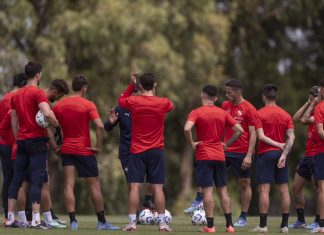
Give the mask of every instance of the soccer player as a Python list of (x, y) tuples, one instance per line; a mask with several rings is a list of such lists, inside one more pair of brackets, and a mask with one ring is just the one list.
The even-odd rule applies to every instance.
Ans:
[[(96, 107), (94, 103), (84, 98), (88, 88), (88, 81), (86, 77), (82, 75), (78, 75), (73, 79), (72, 86), (73, 93), (56, 103), (53, 110), (62, 128), (63, 136), (63, 143), (61, 147), (61, 155), (65, 178), (64, 187), (64, 191), (65, 205), (70, 218), (70, 230), (78, 230), (78, 224), (75, 213), (75, 204), (74, 189), (76, 174), (77, 171), (79, 177), (84, 178), (89, 188), (91, 198), (94, 205), (98, 220), (97, 226), (97, 230), (115, 230), (120, 229), (105, 220), (104, 207), (103, 199), (100, 187), (99, 172), (96, 157), (101, 151), (104, 127)], [(89, 127), (90, 120), (96, 125), (96, 145), (92, 148)]]
[[(210, 85), (208, 85), (203, 88), (201, 93), (202, 107), (196, 109), (190, 112), (189, 116), (185, 125), (184, 130), (186, 139), (196, 153), (196, 167), (197, 183), (203, 190), (203, 203), (206, 215), (207, 222), (207, 226), (202, 229), (201, 232), (211, 233), (216, 231), (214, 224), (213, 209), (214, 209), (213, 190), (213, 184), (215, 184), (217, 192), (219, 196), (222, 209), (226, 219), (226, 232), (234, 233), (234, 230), (232, 221), (231, 204), (226, 184), (227, 184), (227, 175), (226, 170), (224, 149), (228, 148), (243, 132), (242, 128), (228, 113), (214, 105), (217, 100), (217, 87)], [(233, 132), (232, 136), (224, 144), (222, 141), (226, 127), (232, 128)], [(192, 128), (196, 126), (197, 140), (196, 143), (192, 137)]]
[(255, 125), (259, 141), (258, 142), (258, 155), (255, 162), (256, 166), (256, 181), (258, 185), (259, 197), (260, 225), (250, 231), (252, 232), (267, 232), (267, 215), (269, 207), (269, 200), (270, 184), (276, 184), (280, 193), (282, 214), (282, 220), (280, 228), (280, 233), (288, 233), (288, 228), (289, 210), (291, 201), (289, 193), (288, 184), (289, 178), (288, 174), (287, 157), (295, 139), (293, 122), (290, 115), (276, 104), (277, 94), (277, 86), (270, 84), (265, 84), (262, 89), (262, 99), (266, 106), (257, 111)]
[(25, 73), (28, 80), (26, 86), (18, 90), (12, 98), (11, 102), (12, 114), (12, 127), (14, 135), (17, 141), (17, 153), (14, 176), (13, 180), (9, 188), (8, 211), (8, 220), (5, 225), (11, 226), (15, 220), (14, 219), (14, 210), (16, 203), (19, 189), (25, 177), (27, 168), (30, 170), (30, 194), (32, 205), (33, 216), (32, 220), (31, 227), (36, 228), (41, 228), (40, 213), (41, 190), (43, 183), (43, 179), (46, 174), (46, 166), (48, 151), (47, 143), (48, 143), (47, 131), (36, 124), (35, 117), (39, 109), (41, 110), (46, 118), (54, 127), (58, 127), (59, 125), (54, 114), (51, 110), (45, 92), (37, 87), (41, 79), (42, 65), (34, 62), (29, 62), (25, 67)]
[[(127, 110), (119, 106), (114, 109), (109, 111), (109, 119), (105, 122), (104, 127), (107, 132), (111, 131), (119, 124), (120, 133), (119, 150), (119, 157), (124, 174), (127, 182), (128, 182), (128, 164), (131, 154), (130, 150), (131, 142), (131, 113)], [(146, 192), (143, 204), (143, 208), (154, 209), (155, 207), (153, 201), (153, 194), (151, 185), (147, 184), (146, 188)], [(139, 94), (139, 90), (136, 88), (134, 92), (135, 96)], [(130, 184), (128, 183), (128, 188), (130, 191)]]
[(314, 158), (314, 177), (318, 184), (318, 205), (320, 217), (319, 223), (319, 227), (315, 228), (310, 232), (315, 233), (324, 233), (324, 131), (323, 127), (324, 119), (324, 78), (320, 82), (320, 93), (321, 101), (315, 106), (314, 113), (315, 122), (318, 135), (314, 135), (313, 140), (316, 145), (316, 150)]
[[(230, 114), (242, 127), (244, 131), (242, 135), (229, 147), (225, 150), (226, 162), (227, 166), (231, 166), (233, 173), (238, 179), (241, 190), (241, 213), (234, 226), (239, 227), (243, 227), (247, 225), (247, 215), (252, 195), (251, 185), (250, 180), (252, 172), (251, 166), (256, 142), (256, 133), (254, 124), (256, 112), (256, 110), (253, 105), (243, 98), (242, 94), (243, 92), (243, 84), (238, 80), (230, 80), (225, 85), (225, 93), (227, 100), (223, 102), (221, 108)], [(224, 139), (225, 142), (231, 138), (233, 132), (230, 127), (226, 127)]]
[(125, 91), (119, 98), (118, 102), (120, 106), (130, 111), (132, 116), (131, 156), (129, 160), (128, 169), (128, 179), (131, 186), (128, 205), (129, 213), (129, 223), (124, 228), (125, 231), (132, 231), (136, 230), (136, 214), (139, 204), (139, 192), (141, 184), (143, 183), (146, 175), (146, 182), (152, 185), (156, 209), (158, 213), (159, 226), (159, 230), (167, 232), (171, 230), (165, 221), (165, 199), (163, 190), (163, 186), (165, 182), (165, 166), (164, 143), (164, 122), (166, 114), (174, 108), (172, 102), (168, 99), (155, 96), (155, 87), (156, 85), (154, 73), (145, 73), (139, 77), (139, 86), (142, 94), (138, 96), (130, 96), (134, 91), (136, 83), (136, 75), (131, 73), (131, 83)]
[(12, 158), (12, 148), (15, 142), (15, 140), (11, 133), (12, 132), (10, 122), (10, 128), (5, 128), (5, 122), (6, 116), (11, 123), (11, 116), (7, 114), (11, 108), (11, 98), (20, 87), (26, 84), (27, 78), (24, 73), (19, 73), (14, 76), (13, 81), (13, 86), (14, 86), (13, 90), (6, 94), (1, 101), (0, 106), (0, 122), (4, 122), (1, 129), (0, 144), (0, 153), (2, 169), (3, 178), (2, 193), (2, 205), (4, 210), (5, 216), (4, 224), (7, 220), (8, 208), (8, 190), (11, 182), (13, 178), (14, 168), (14, 162), (15, 162)]
[[(289, 228), (305, 228), (306, 226), (305, 218), (304, 213), (304, 206), (305, 202), (302, 190), (306, 182), (311, 180), (313, 175), (314, 169), (314, 163), (315, 145), (312, 139), (312, 134), (316, 128), (314, 122), (314, 118), (313, 114), (314, 108), (318, 101), (319, 91), (319, 86), (315, 86), (310, 89), (308, 99), (306, 103), (297, 111), (293, 117), (294, 122), (300, 122), (303, 124), (308, 126), (308, 131), (307, 129), (308, 136), (304, 156), (304, 158), (300, 159), (294, 178), (292, 189), (295, 199), (295, 204), (297, 215), (297, 221), (289, 226)], [(313, 223), (307, 226), (308, 229), (313, 229), (318, 227), (319, 215), (317, 215)], [(316, 187), (314, 191), (317, 191)]]

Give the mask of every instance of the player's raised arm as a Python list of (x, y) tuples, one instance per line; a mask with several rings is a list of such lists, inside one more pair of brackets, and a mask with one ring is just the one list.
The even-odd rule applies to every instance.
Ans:
[(131, 73), (131, 82), (129, 86), (127, 88), (121, 95), (118, 100), (118, 104), (122, 107), (128, 109), (130, 105), (127, 98), (132, 95), (133, 91), (134, 92), (137, 81), (136, 80), (136, 73)]

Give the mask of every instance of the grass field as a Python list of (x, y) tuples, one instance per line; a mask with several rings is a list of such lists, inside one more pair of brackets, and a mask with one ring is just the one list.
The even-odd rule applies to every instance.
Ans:
[[(71, 231), (68, 229), (35, 230), (31, 229), (17, 229), (0, 227), (0, 234), (22, 234), (27, 235), (42, 234), (57, 235), (74, 234), (83, 235), (87, 234), (91, 235), (100, 234), (128, 234), (131, 232), (115, 231), (95, 231), (96, 221), (96, 216), (78, 216), (79, 225), (79, 229), (76, 231)], [(185, 235), (198, 234), (199, 226), (195, 226), (191, 225), (190, 217), (181, 216), (174, 217), (171, 225), (173, 232), (167, 234), (174, 234)], [(266, 234), (278, 234), (281, 217), (268, 217), (268, 226), (269, 232)], [(249, 217), (248, 220), (249, 225), (247, 227), (240, 229), (236, 229), (236, 234), (254, 234), (247, 231), (253, 228), (257, 225), (259, 221), (259, 217)], [(144, 226), (140, 225), (135, 233), (139, 235), (160, 234), (157, 230), (158, 226)], [(222, 217), (216, 217), (215, 222), (216, 222), (217, 234), (225, 234), (225, 219)], [(108, 216), (107, 218), (116, 225), (120, 226), (124, 225), (127, 221), (127, 216)], [(289, 233), (304, 234), (310, 234), (303, 230), (299, 229), (295, 230), (290, 229)], [(292, 222), (297, 218), (291, 217), (289, 222)], [(307, 221), (311, 222), (313, 218), (307, 218)], [(67, 220), (67, 217), (62, 216), (61, 218)]]

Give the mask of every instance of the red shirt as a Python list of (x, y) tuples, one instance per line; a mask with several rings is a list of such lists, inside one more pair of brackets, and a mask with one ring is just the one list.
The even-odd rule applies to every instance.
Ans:
[(194, 110), (189, 114), (188, 121), (192, 121), (195, 124), (197, 136), (197, 141), (201, 142), (197, 145), (196, 154), (196, 160), (212, 160), (225, 161), (224, 147), (222, 143), (224, 132), (226, 127), (231, 128), (237, 124), (237, 121), (229, 114), (225, 111), (215, 106), (205, 105), (201, 107)]
[(308, 126), (308, 128), (307, 132), (308, 136), (306, 144), (305, 151), (304, 155), (308, 157), (313, 157), (315, 154), (315, 149), (316, 147), (314, 143), (313, 144), (313, 140), (312, 136), (314, 132), (314, 129), (316, 132), (316, 128), (315, 124), (312, 124)]
[(131, 148), (131, 152), (135, 154), (143, 152), (155, 148), (164, 149), (164, 124), (166, 113), (171, 111), (173, 109), (173, 105), (171, 101), (166, 98), (164, 98), (153, 96), (130, 96), (134, 90), (134, 86), (130, 85), (124, 93), (120, 97), (118, 101), (119, 105), (124, 108), (130, 110), (132, 117), (132, 129)]
[(94, 151), (87, 149), (93, 146), (91, 144), (90, 133), (89, 121), (101, 118), (94, 103), (82, 97), (78, 96), (71, 96), (64, 98), (55, 104), (53, 110), (61, 126), (63, 134), (63, 143), (60, 151), (64, 154), (69, 154), (86, 156), (90, 156), (94, 155)]
[(0, 135), (1, 139), (5, 140), (7, 144), (7, 145), (14, 146), (12, 145), (16, 142), (15, 139), (11, 125), (11, 110), (9, 110), (4, 118), (0, 124)]
[[(314, 114), (315, 124), (323, 123), (324, 125), (324, 101), (322, 101), (316, 105), (314, 110)], [(314, 143), (316, 146), (315, 155), (320, 153), (324, 153), (324, 140), (321, 139), (318, 134), (317, 129), (315, 126), (314, 131), (312, 137), (312, 139)]]
[[(11, 97), (16, 93), (12, 91), (8, 93), (4, 95), (4, 96), (0, 103), (0, 122), (4, 119), (8, 112), (11, 108)], [(8, 143), (7, 139), (1, 137), (0, 140), (0, 144), (6, 145), (10, 145), (10, 143)]]
[[(278, 106), (266, 106), (257, 111), (255, 124), (256, 130), (263, 127), (264, 134), (271, 139), (280, 143), (285, 143), (286, 133), (288, 129), (294, 129), (292, 118), (288, 113)], [(258, 155), (269, 151), (277, 150), (281, 150), (279, 148), (268, 145), (258, 140)]]
[[(229, 113), (242, 127), (244, 131), (242, 135), (226, 150), (227, 152), (240, 153), (248, 153), (250, 135), (248, 126), (254, 126), (255, 124), (255, 120), (256, 110), (254, 106), (247, 101), (245, 99), (244, 101), (237, 105), (235, 105), (228, 101), (224, 101), (222, 104), (221, 108)], [(226, 142), (230, 139), (233, 134), (233, 132), (232, 128), (226, 126), (225, 131), (224, 142)]]
[(35, 117), (39, 109), (38, 105), (43, 102), (49, 103), (47, 97), (44, 91), (34, 86), (26, 86), (19, 89), (16, 93), (12, 98), (11, 103), (12, 109), (16, 111), (18, 118), (19, 126), (18, 131), (18, 135), (17, 140), (23, 140), (41, 137), (47, 137), (47, 130), (38, 126), (36, 122)]

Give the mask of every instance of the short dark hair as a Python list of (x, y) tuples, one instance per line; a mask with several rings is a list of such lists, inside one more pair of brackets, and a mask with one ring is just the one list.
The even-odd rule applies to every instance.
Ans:
[(144, 90), (148, 91), (153, 89), (156, 82), (155, 78), (155, 74), (150, 72), (148, 73), (143, 73), (140, 77), (139, 81), (141, 86), (142, 86)]
[(276, 86), (272, 84), (265, 84), (262, 89), (262, 95), (263, 95), (268, 99), (272, 101), (277, 99), (277, 86)]
[(206, 94), (210, 100), (211, 99), (217, 97), (218, 91), (217, 87), (213, 85), (207, 85), (203, 87), (202, 92)]
[(321, 79), (319, 85), (321, 86), (319, 87), (324, 87), (324, 79)]
[(15, 87), (19, 87), (19, 88), (24, 86), (25, 84), (26, 86), (27, 80), (27, 75), (26, 77), (25, 73), (19, 73), (15, 75), (13, 79), (13, 86)]
[(35, 62), (31, 62), (31, 61), (27, 63), (25, 67), (25, 73), (28, 79), (31, 79), (35, 77), (36, 75), (37, 74), (41, 72), (43, 67), (40, 63)]
[(243, 86), (240, 80), (234, 79), (231, 80), (225, 83), (225, 86), (231, 87), (232, 89), (237, 90), (243, 91)]
[(311, 87), (309, 91), (309, 95), (313, 95), (311, 96), (316, 97), (319, 95), (319, 86), (314, 86), (312, 87)]
[(86, 77), (84, 75), (80, 74), (76, 76), (75, 76), (72, 82), (72, 90), (78, 92), (76, 91), (81, 91), (81, 90), (83, 87), (88, 85), (88, 81)]
[(50, 85), (50, 89), (57, 90), (58, 93), (62, 93), (66, 95), (67, 94), (69, 93), (69, 87), (67, 83), (67, 82), (62, 79), (56, 79), (52, 81)]

